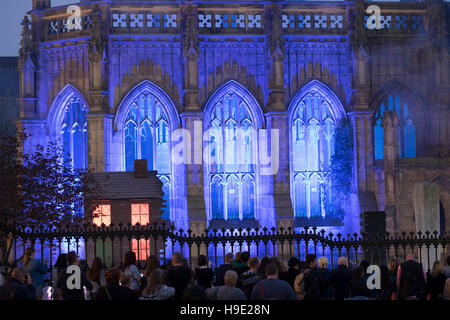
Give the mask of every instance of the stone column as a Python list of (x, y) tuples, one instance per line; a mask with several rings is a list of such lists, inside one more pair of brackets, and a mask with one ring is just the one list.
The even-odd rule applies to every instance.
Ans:
[(396, 207), (396, 168), (398, 161), (399, 146), (398, 127), (398, 118), (395, 111), (385, 111), (382, 121), (384, 144), (384, 165), (385, 199), (386, 223), (388, 232), (396, 231), (398, 225)]
[(91, 32), (91, 37), (89, 41), (88, 53), (89, 61), (89, 112), (87, 117), (88, 131), (88, 168), (100, 172), (110, 170), (110, 152), (112, 136), (112, 122), (113, 116), (109, 114), (107, 83), (107, 63), (106, 42), (104, 34), (104, 29), (105, 19), (102, 17), (108, 16), (96, 5), (91, 14), (92, 25)]
[(373, 173), (372, 169), (373, 163), (373, 132), (372, 123), (373, 111), (367, 110), (358, 110), (348, 113), (349, 118), (353, 131), (353, 169), (351, 193), (349, 198), (350, 206), (350, 214), (344, 217), (344, 224), (348, 232), (360, 232), (360, 215), (362, 211), (369, 210), (375, 210), (376, 203), (367, 203), (366, 199), (375, 199), (372, 188), (373, 182)]
[[(416, 231), (424, 233), (429, 232), (432, 234), (435, 231), (440, 232), (440, 218), (439, 195), (439, 185), (431, 182), (418, 182), (413, 184), (413, 201), (415, 217)], [(427, 253), (427, 248), (422, 248), (421, 253), (420, 260), (423, 264), (425, 270), (430, 270), (434, 262), (441, 259), (442, 248), (440, 247), (436, 250), (432, 246)]]
[[(186, 190), (187, 209), (188, 217), (188, 228), (192, 231), (192, 235), (201, 236), (207, 227), (207, 217), (205, 203), (205, 198), (203, 166), (203, 131), (202, 124), (203, 116), (201, 112), (196, 113), (184, 113), (181, 115), (182, 121), (182, 128), (187, 131), (184, 136), (185, 142), (184, 146), (185, 158), (185, 165), (181, 165), (184, 170), (185, 185), (179, 187), (178, 193)], [(193, 258), (197, 256), (197, 249), (192, 251)], [(206, 248), (202, 248), (201, 254), (206, 254)]]
[(203, 233), (207, 226), (207, 217), (205, 207), (202, 152), (203, 148), (203, 131), (202, 126), (203, 114), (199, 104), (198, 56), (199, 52), (198, 43), (198, 21), (197, 6), (192, 4), (181, 7), (181, 22), (182, 42), (184, 62), (184, 76), (183, 87), (184, 91), (183, 102), (182, 126), (188, 133), (186, 137), (185, 149), (186, 153), (184, 169), (186, 178), (187, 208), (189, 219), (189, 228), (193, 234), (198, 235)]
[(33, 31), (31, 28), (32, 23), (26, 15), (22, 22), (23, 31), (22, 32), (21, 46), (19, 52), (18, 67), (19, 73), (20, 97), (19, 101), (20, 107), (20, 114), (19, 119), (16, 123), (18, 132), (26, 133), (28, 137), (24, 142), (22, 146), (22, 151), (26, 153), (33, 152), (38, 144), (45, 145), (45, 121), (39, 119), (39, 114), (37, 108), (37, 78), (36, 74), (38, 65), (38, 54), (34, 45), (41, 39), (33, 35), (36, 30), (40, 30), (40, 14), (32, 13)]
[[(285, 229), (294, 227), (294, 216), (290, 194), (290, 177), (289, 114), (285, 102), (284, 64), (285, 56), (285, 48), (281, 25), (282, 21), (281, 14), (281, 5), (270, 3), (265, 6), (265, 22), (266, 38), (270, 74), (269, 79), (269, 95), (266, 108), (267, 134), (267, 146), (270, 157), (270, 164), (261, 163), (260, 177), (261, 223), (264, 227), (276, 227), (279, 231), (281, 227)], [(266, 152), (260, 144), (260, 160), (264, 160)], [(295, 254), (285, 247), (284, 253), (290, 255)], [(277, 252), (281, 254), (281, 245), (278, 245)]]

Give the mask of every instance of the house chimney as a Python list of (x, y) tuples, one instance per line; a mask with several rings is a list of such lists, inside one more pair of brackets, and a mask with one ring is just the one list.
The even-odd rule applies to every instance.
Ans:
[(147, 161), (146, 159), (142, 159), (140, 160), (135, 160), (134, 165), (135, 168), (134, 173), (134, 177), (137, 179), (144, 179), (148, 177)]

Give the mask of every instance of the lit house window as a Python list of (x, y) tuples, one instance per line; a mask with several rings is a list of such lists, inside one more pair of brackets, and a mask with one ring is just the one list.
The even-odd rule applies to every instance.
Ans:
[[(137, 203), (135, 204), (131, 204), (131, 221), (132, 225), (140, 224), (141, 226), (149, 224), (149, 203)], [(143, 239), (138, 240), (133, 238), (132, 243), (132, 251), (136, 254), (137, 260), (146, 260), (150, 253), (150, 241)]]
[(111, 223), (111, 209), (109, 204), (101, 204), (94, 210), (93, 215), (94, 216), (93, 220), (93, 224), (97, 226), (101, 226), (103, 224), (108, 227)]

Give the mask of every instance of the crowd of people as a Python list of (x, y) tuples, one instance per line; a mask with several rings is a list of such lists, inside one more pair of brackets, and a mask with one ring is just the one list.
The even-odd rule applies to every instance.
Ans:
[[(275, 257), (250, 257), (250, 252), (228, 253), (223, 264), (214, 269), (205, 255), (198, 256), (195, 268), (190, 268), (186, 259), (179, 253), (174, 253), (168, 265), (161, 265), (159, 260), (155, 255), (147, 258), (145, 269), (139, 271), (135, 253), (130, 251), (125, 254), (121, 268), (110, 268), (106, 271), (100, 258), (95, 258), (87, 271), (80, 267), (81, 272), (80, 287), (74, 288), (70, 285), (68, 268), (73, 265), (80, 266), (79, 256), (74, 252), (60, 255), (51, 271), (52, 284), (51, 299), (56, 300), (244, 300), (435, 300), (450, 300), (450, 256), (446, 258), (447, 267), (438, 261), (434, 262), (430, 271), (425, 273), (421, 263), (417, 262), (412, 254), (407, 255), (405, 262), (400, 264), (394, 259), (387, 265), (380, 266), (381, 276), (381, 288), (372, 290), (367, 284), (370, 275), (366, 272), (370, 264), (366, 261), (361, 261), (358, 266), (350, 266), (346, 257), (340, 257), (336, 268), (332, 270), (326, 257), (317, 258), (313, 253), (306, 256), (303, 262), (294, 257), (287, 261), (282, 261)], [(19, 266), (13, 269), (8, 279), (0, 279), (0, 300), (41, 300), (44, 294), (44, 277), (49, 271), (47, 266), (34, 257), (35, 250), (30, 248), (25, 251), (24, 259)]]

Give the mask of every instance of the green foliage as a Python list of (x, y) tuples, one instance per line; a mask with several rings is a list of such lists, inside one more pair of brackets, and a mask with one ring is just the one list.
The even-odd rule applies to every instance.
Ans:
[(335, 131), (334, 140), (334, 153), (331, 160), (330, 173), (328, 177), (329, 183), (331, 190), (331, 199), (326, 199), (326, 207), (331, 216), (342, 219), (344, 214), (344, 210), (343, 207), (351, 192), (352, 177), (353, 169), (353, 130), (350, 122), (343, 120), (338, 125)]

